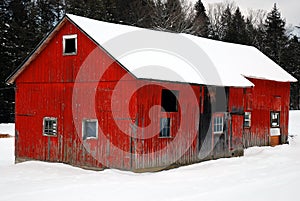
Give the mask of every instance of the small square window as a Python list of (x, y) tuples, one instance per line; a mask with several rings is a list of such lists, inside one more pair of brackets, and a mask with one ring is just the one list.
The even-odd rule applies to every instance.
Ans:
[(57, 118), (51, 117), (44, 117), (43, 122), (43, 135), (46, 136), (57, 136)]
[(63, 36), (63, 54), (66, 55), (76, 55), (77, 53), (77, 36), (76, 34), (74, 35), (69, 35)]
[(159, 137), (163, 137), (167, 138), (170, 137), (170, 118), (161, 118), (160, 121), (160, 133)]
[(177, 101), (178, 95), (178, 91), (174, 90), (163, 89), (162, 92), (161, 102), (162, 110), (166, 112), (177, 112), (178, 110), (178, 99)]
[(271, 112), (271, 127), (276, 128), (276, 127), (280, 127), (280, 112)]
[(82, 130), (83, 140), (90, 139), (94, 139), (92, 138), (97, 139), (98, 137), (98, 121), (94, 119), (90, 119), (86, 120), (83, 120), (82, 125)]
[(244, 117), (244, 127), (246, 128), (250, 128), (251, 126), (251, 112), (245, 112)]
[(221, 116), (217, 115), (219, 116), (214, 116), (213, 121), (213, 131), (215, 134), (219, 134), (223, 133), (223, 127), (224, 125), (223, 116)]

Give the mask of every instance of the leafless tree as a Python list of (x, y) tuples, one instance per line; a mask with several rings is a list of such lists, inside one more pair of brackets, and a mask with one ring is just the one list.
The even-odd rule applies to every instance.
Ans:
[(256, 10), (252, 9), (248, 9), (246, 14), (248, 21), (249, 19), (251, 23), (252, 23), (254, 27), (259, 28), (257, 27), (262, 27), (266, 18), (267, 14), (267, 11), (260, 9)]
[(232, 13), (236, 10), (237, 6), (236, 6), (235, 2), (231, 1), (223, 1), (225, 2), (209, 4), (208, 7), (208, 15), (210, 22), (210, 24), (212, 31), (217, 39), (218, 38), (219, 38), (218, 34), (221, 34), (222, 30), (222, 17), (226, 9), (229, 8), (230, 12)]
[(153, 23), (153, 29), (164, 31), (170, 31), (180, 33), (193, 33), (193, 26), (194, 10), (192, 9), (192, 5), (190, 2), (189, 4), (187, 0), (156, 0), (155, 2), (154, 0), (153, 11), (152, 19)]

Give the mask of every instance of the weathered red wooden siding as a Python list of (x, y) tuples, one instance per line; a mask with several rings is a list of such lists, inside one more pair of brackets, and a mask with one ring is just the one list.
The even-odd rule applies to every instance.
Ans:
[[(33, 159), (51, 161), (59, 161), (79, 166), (102, 168), (103, 164), (99, 163), (98, 157), (102, 149), (96, 150), (95, 148), (101, 141), (96, 142), (91, 140), (84, 144), (81, 139), (82, 133), (81, 125), (83, 118), (97, 118), (109, 113), (104, 107), (109, 105), (110, 96), (107, 91), (112, 91), (117, 81), (127, 72), (115, 62), (100, 48), (72, 24), (67, 22), (31, 64), (22, 73), (16, 80), (16, 128), (18, 135), (16, 138), (16, 159), (19, 160)], [(69, 56), (63, 56), (62, 51), (62, 36), (69, 34), (77, 34), (77, 40), (78, 46), (77, 55)], [(48, 116), (58, 118), (58, 137), (47, 137), (42, 135), (43, 123), (43, 117)], [(93, 105), (89, 105), (89, 100), (83, 98), (87, 98), (93, 94), (101, 100), (101, 104)], [(124, 85), (123, 88), (125, 94), (127, 83), (131, 84), (133, 77), (129, 75), (127, 80), (123, 80)], [(107, 130), (113, 131), (114, 127), (107, 123)], [(110, 134), (115, 138), (120, 133), (117, 132)], [(98, 110), (95, 117), (90, 111)], [(116, 164), (116, 167), (122, 168), (124, 165)], [(98, 87), (98, 83), (101, 73), (103, 74)], [(84, 105), (76, 104), (76, 101), (86, 104)], [(81, 72), (81, 76), (77, 78), (78, 72)], [(111, 160), (116, 162), (118, 157)], [(76, 87), (74, 90), (74, 83), (76, 80)], [(99, 122), (102, 127), (103, 123)]]
[(239, 155), (243, 154), (243, 131), (244, 111), (244, 93), (245, 89), (243, 88), (236, 88), (232, 87), (230, 88), (229, 89), (229, 98), (228, 103), (230, 118), (229, 128), (229, 132), (228, 132), (230, 136), (228, 137), (229, 141), (229, 148), (231, 155)]
[(244, 128), (244, 143), (245, 147), (254, 146), (258, 146), (269, 145), (270, 141), (270, 111), (280, 111), (280, 121), (281, 143), (286, 143), (288, 134), (288, 125), (289, 105), (290, 87), (290, 83), (286, 82), (280, 82), (264, 80), (249, 78), (250, 81), (256, 85), (253, 88), (247, 89), (245, 95), (245, 104), (246, 106), (245, 111), (251, 112), (251, 128)]
[[(200, 87), (187, 84), (147, 81), (138, 81), (139, 90), (137, 91), (138, 119), (138, 124), (139, 128), (137, 134), (141, 138), (134, 138), (134, 144), (135, 160), (134, 167), (138, 169), (142, 168), (161, 167), (170, 165), (174, 163), (179, 164), (189, 164), (189, 163), (198, 161), (198, 149), (197, 145), (198, 141), (200, 114), (199, 108), (200, 104)], [(162, 89), (175, 90), (179, 92), (178, 97), (179, 108), (177, 112), (164, 112), (161, 108), (161, 99)], [(170, 138), (159, 138), (160, 126), (160, 118), (166, 118), (170, 118)]]

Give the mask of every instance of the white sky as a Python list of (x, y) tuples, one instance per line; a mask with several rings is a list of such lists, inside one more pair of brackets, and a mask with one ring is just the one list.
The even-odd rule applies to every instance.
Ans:
[[(234, 1), (241, 9), (246, 11), (248, 8), (253, 9), (262, 9), (268, 11), (266, 12), (270, 12), (273, 7), (274, 3), (277, 3), (277, 5), (281, 13), (282, 17), (286, 19), (287, 24), (300, 25), (300, 1), (298, 0), (234, 0)], [(212, 3), (223, 2), (223, 0), (202, 0), (203, 4), (205, 5), (206, 9), (208, 8), (207, 4)], [(189, 1), (195, 2), (198, 0), (191, 0)]]

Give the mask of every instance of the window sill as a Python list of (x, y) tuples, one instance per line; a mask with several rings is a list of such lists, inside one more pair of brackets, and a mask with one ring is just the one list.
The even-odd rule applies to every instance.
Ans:
[(43, 136), (48, 137), (57, 137), (57, 133), (56, 135), (53, 135), (43, 134)]
[(63, 53), (63, 56), (73, 56), (77, 55), (77, 51), (76, 53)]
[(162, 139), (172, 139), (173, 137), (172, 136), (168, 137), (162, 137), (160, 136), (157, 138)]
[(83, 139), (84, 141), (89, 140), (98, 140), (98, 138), (96, 137), (89, 137), (85, 139)]

